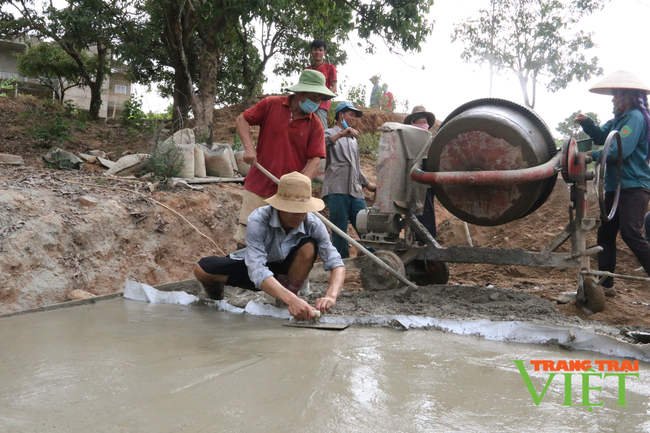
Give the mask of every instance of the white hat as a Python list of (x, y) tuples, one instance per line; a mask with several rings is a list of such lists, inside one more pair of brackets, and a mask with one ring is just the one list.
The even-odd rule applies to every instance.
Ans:
[(325, 206), (324, 202), (320, 199), (312, 197), (311, 180), (306, 176), (297, 172), (292, 172), (281, 177), (278, 186), (278, 193), (264, 201), (277, 210), (293, 213), (303, 213), (314, 212), (322, 210)]
[(625, 89), (641, 91), (646, 94), (650, 94), (650, 88), (644, 84), (635, 76), (631, 73), (626, 71), (616, 71), (611, 74), (590, 88), (589, 91), (593, 93), (607, 95), (612, 95), (612, 89)]

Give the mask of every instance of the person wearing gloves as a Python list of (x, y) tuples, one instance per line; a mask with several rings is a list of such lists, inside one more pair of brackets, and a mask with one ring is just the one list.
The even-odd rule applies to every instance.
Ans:
[[(308, 320), (315, 317), (314, 309), (324, 314), (333, 307), (342, 288), (345, 277), (345, 269), (342, 259), (330, 241), (329, 235), (324, 223), (311, 213), (322, 210), (324, 206), (323, 200), (312, 197), (311, 180), (297, 171), (281, 176), (276, 194), (265, 201), (268, 205), (257, 209), (249, 215), (246, 236), (246, 247), (226, 257), (207, 257), (200, 259), (193, 272), (211, 299), (223, 299), (224, 284), (256, 291), (262, 290), (288, 306), (290, 314), (298, 320)], [(322, 258), (324, 270), (332, 272), (326, 295), (317, 299), (313, 308), (297, 295), (312, 268), (318, 255)]]
[[(325, 157), (324, 129), (321, 122), (314, 113), (322, 100), (328, 100), (336, 95), (326, 87), (326, 77), (320, 72), (313, 70), (303, 70), (297, 84), (285, 90), (295, 92), (288, 96), (268, 96), (236, 118), (236, 128), (244, 149), (243, 159), (252, 167), (245, 179), (243, 199), (239, 219), (239, 229), (235, 237), (238, 243), (243, 246), (246, 230), (247, 219), (253, 210), (265, 205), (264, 200), (276, 193), (277, 185), (254, 166), (258, 162), (265, 168), (278, 178), (285, 174), (295, 171), (301, 172), (311, 179), (315, 178), (321, 158)], [(251, 125), (260, 125), (259, 136), (256, 147), (251, 137)]]
[[(357, 118), (363, 115), (362, 111), (358, 109), (349, 101), (339, 103), (335, 110), (336, 125), (332, 128), (325, 130), (326, 156), (326, 168), (322, 193), (323, 198), (329, 207), (330, 221), (347, 234), (348, 220), (356, 231), (356, 214), (367, 207), (362, 189), (366, 188), (371, 192), (376, 191), (376, 185), (369, 182), (360, 170), (360, 162), (358, 146), (356, 138), (360, 133), (353, 128)], [(332, 232), (332, 242), (342, 258), (349, 258), (349, 245), (347, 240)]]
[[(622, 141), (622, 179), (617, 178), (618, 145), (616, 140), (611, 144), (608, 155), (602, 155), (602, 149), (588, 152), (596, 160), (606, 157), (607, 167), (605, 178), (605, 201), (607, 213), (611, 208), (613, 203), (618, 182), (621, 181), (621, 191), (617, 210), (611, 221), (602, 223), (598, 229), (597, 242), (603, 249), (598, 255), (599, 270), (614, 273), (616, 265), (616, 238), (619, 231), (623, 240), (638, 259), (647, 274), (650, 275), (650, 244), (641, 231), (650, 198), (650, 168), (649, 164), (650, 118), (647, 95), (650, 89), (631, 73), (623, 71), (616, 71), (591, 88), (590, 92), (599, 94), (612, 95), (614, 117), (601, 127), (585, 114), (578, 114), (574, 119), (593, 140), (595, 145), (602, 146), (612, 129), (619, 131)], [(601, 283), (607, 296), (616, 296), (613, 278), (609, 277)]]

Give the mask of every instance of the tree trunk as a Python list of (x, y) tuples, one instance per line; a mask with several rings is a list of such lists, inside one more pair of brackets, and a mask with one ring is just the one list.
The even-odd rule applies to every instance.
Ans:
[(529, 101), (527, 86), (528, 79), (525, 75), (517, 74), (524, 99), (524, 102), (525, 106), (532, 109), (532, 107)]
[(188, 81), (186, 75), (180, 67), (176, 67), (175, 71), (173, 99), (172, 128), (172, 133), (185, 128), (189, 117), (190, 103), (190, 95), (186, 92), (192, 87)]
[(97, 69), (95, 72), (95, 78), (94, 82), (87, 83), (91, 91), (91, 97), (89, 115), (92, 120), (98, 120), (102, 103), (101, 96), (105, 73), (104, 69), (108, 50), (101, 44), (97, 44), (98, 58)]
[(215, 99), (217, 74), (222, 62), (219, 55), (219, 49), (213, 45), (205, 48), (201, 56), (200, 74), (200, 78), (198, 94), (192, 96), (192, 109), (194, 114), (195, 124), (195, 135), (198, 142), (203, 142), (211, 147), (213, 135), (212, 131)]

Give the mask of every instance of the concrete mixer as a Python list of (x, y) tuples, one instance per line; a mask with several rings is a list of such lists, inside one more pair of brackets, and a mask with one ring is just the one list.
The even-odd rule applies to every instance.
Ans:
[[(448, 262), (568, 268), (578, 269), (578, 298), (596, 312), (604, 309), (604, 294), (597, 281), (613, 274), (590, 270), (589, 256), (602, 250), (597, 246), (586, 248), (585, 233), (599, 227), (600, 219), (587, 217), (587, 183), (594, 180), (601, 209), (601, 220), (610, 217), (616, 212), (617, 199), (609, 215), (604, 214), (604, 191), (603, 182), (606, 161), (599, 161), (594, 169), (586, 168), (593, 159), (578, 150), (576, 140), (568, 139), (558, 150), (548, 127), (533, 111), (507, 100), (489, 98), (472, 101), (459, 107), (445, 119), (434, 138), (429, 132), (407, 125), (386, 122), (381, 128), (377, 169), (377, 195), (374, 206), (358, 213), (357, 223), (362, 245), (379, 249), (376, 254), (388, 265), (402, 273), (418, 285), (445, 284), (449, 277)], [(461, 220), (475, 225), (494, 226), (514, 221), (535, 212), (552, 193), (559, 172), (570, 186), (569, 223), (542, 251), (464, 246), (441, 247), (416, 217), (422, 214), (425, 191), (429, 184), (442, 205)], [(397, 288), (400, 282), (375, 264), (369, 262), (360, 275), (365, 289)], [(617, 139), (620, 153), (620, 135), (615, 130), (607, 139), (603, 154), (607, 154), (609, 146)], [(556, 252), (568, 240), (571, 246), (571, 252)], [(425, 246), (418, 246), (414, 235), (424, 242)], [(405, 294), (409, 297), (413, 290), (409, 288)], [(619, 162), (619, 180), (622, 167)]]

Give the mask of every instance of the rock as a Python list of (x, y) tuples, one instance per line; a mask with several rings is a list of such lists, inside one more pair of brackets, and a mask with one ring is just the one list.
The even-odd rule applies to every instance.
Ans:
[(97, 157), (106, 158), (106, 152), (100, 150), (94, 149), (96, 150), (92, 150), (88, 151), (88, 154)]
[(141, 163), (150, 156), (147, 154), (134, 154), (121, 157), (105, 174), (111, 175), (126, 176), (133, 173), (137, 172)]
[(115, 162), (113, 161), (111, 161), (102, 157), (98, 156), (97, 158), (100, 164), (104, 167), (108, 168), (108, 169), (112, 168), (115, 164)]
[(87, 207), (93, 207), (99, 203), (99, 200), (93, 197), (89, 196), (83, 196), (79, 198), (79, 200), (80, 204)]
[(78, 169), (80, 168), (83, 162), (80, 158), (69, 152), (62, 150), (58, 148), (52, 148), (43, 158), (44, 161), (50, 164), (57, 164), (61, 166), (63, 161), (68, 162), (73, 168)]
[(99, 164), (85, 163), (82, 166), (82, 170), (89, 171), (98, 172), (102, 172), (102, 173), (106, 171), (106, 168)]
[(578, 294), (574, 293), (562, 293), (562, 294), (556, 297), (551, 297), (550, 299), (558, 303), (559, 304), (566, 304), (576, 300)]
[(87, 299), (95, 297), (95, 295), (86, 291), (78, 289), (77, 289), (75, 290), (74, 290), (68, 294), (68, 298), (72, 301), (81, 300)]
[(93, 164), (95, 164), (97, 161), (97, 157), (92, 155), (81, 153), (80, 152), (79, 156), (88, 163)]
[(9, 165), (24, 165), (24, 161), (22, 156), (13, 155), (7, 154), (0, 154), (0, 164)]

